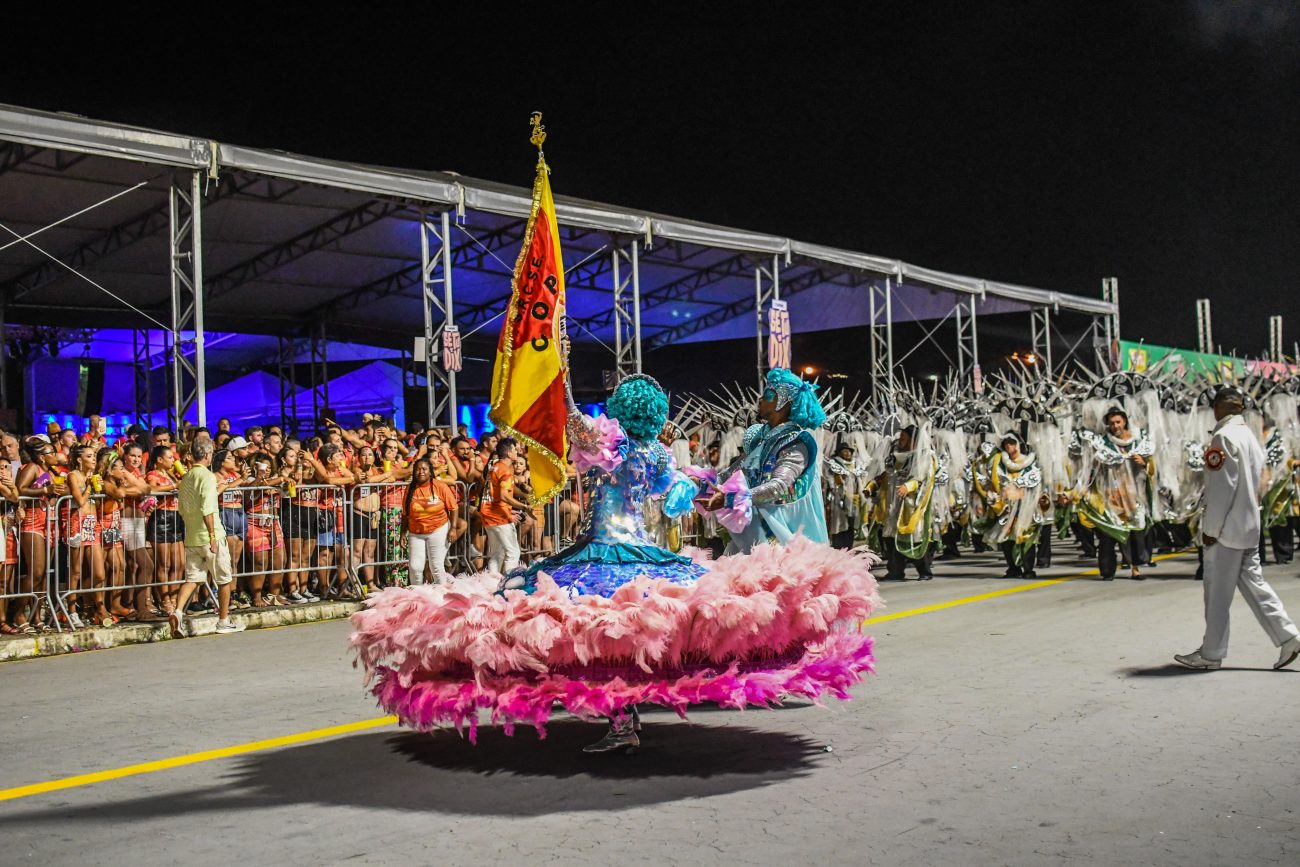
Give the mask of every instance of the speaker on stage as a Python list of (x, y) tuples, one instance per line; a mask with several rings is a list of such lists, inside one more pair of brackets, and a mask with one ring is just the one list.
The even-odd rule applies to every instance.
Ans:
[(430, 409), (426, 389), (422, 386), (404, 388), (404, 411), (406, 428), (409, 430), (417, 423), (423, 426), (428, 426)]
[(103, 361), (84, 360), (79, 363), (79, 377), (76, 407), (75, 411), (78, 416), (85, 417), (92, 414), (103, 414), (105, 366)]

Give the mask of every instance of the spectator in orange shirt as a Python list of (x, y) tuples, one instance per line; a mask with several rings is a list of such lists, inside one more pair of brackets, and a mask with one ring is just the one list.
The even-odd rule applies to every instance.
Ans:
[(488, 572), (507, 574), (520, 563), (520, 547), (515, 524), (518, 519), (515, 510), (526, 510), (528, 506), (515, 498), (513, 461), (517, 454), (517, 444), (512, 438), (507, 437), (499, 440), (496, 447), (496, 461), (491, 470), (480, 510), (480, 518), (487, 535)]
[(444, 583), (447, 578), (444, 565), (447, 555), (447, 539), (457, 501), (456, 494), (452, 488), (434, 475), (432, 463), (428, 458), (420, 457), (414, 464), (413, 473), (404, 498), (403, 518), (409, 541), (410, 583), (426, 583), (426, 574), (431, 574), (434, 583)]

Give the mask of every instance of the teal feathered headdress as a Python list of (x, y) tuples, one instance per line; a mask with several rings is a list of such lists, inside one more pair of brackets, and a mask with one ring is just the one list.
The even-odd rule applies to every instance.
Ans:
[(778, 411), (788, 404), (790, 408), (790, 421), (805, 429), (818, 429), (827, 421), (827, 416), (816, 395), (817, 386), (802, 379), (786, 368), (774, 368), (768, 372), (766, 377), (767, 389), (774, 394)]

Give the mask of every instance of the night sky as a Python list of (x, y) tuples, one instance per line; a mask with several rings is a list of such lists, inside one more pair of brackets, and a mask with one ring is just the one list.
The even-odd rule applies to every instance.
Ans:
[(44, 22), (45, 37), (1, 58), (0, 101), (230, 141), (376, 164), (444, 170), (526, 186), (532, 175), (527, 114), (543, 109), (550, 134), (546, 150), (557, 192), (894, 257), (929, 267), (1097, 297), (1104, 275), (1120, 278), (1123, 336), (1193, 347), (1195, 297), (1213, 299), (1216, 342), (1250, 355), (1263, 352), (1269, 314), (1284, 315), (1288, 347), (1300, 334), (1300, 5), (1284, 2), (912, 4), (862, 3), (853, 14), (830, 19), (812, 4), (766, 4), (761, 14), (742, 4), (605, 5), (565, 20), (545, 3), (547, 24), (538, 25), (525, 4), (499, 4), (477, 17), (448, 13), (445, 4), (390, 6), (353, 7), (341, 23), (322, 6), (290, 13), (230, 13), (170, 22), (168, 33), (114, 19)]

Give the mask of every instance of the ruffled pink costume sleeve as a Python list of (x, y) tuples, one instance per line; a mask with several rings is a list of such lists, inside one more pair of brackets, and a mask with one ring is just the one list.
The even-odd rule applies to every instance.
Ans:
[(618, 422), (604, 415), (593, 418), (571, 410), (568, 421), (571, 455), (578, 472), (584, 473), (593, 468), (599, 468), (607, 472), (614, 472), (624, 461), (620, 449), (626, 436)]
[(742, 532), (752, 521), (752, 496), (743, 472), (738, 470), (716, 489), (726, 496), (724, 502), (729, 503), (710, 513), (700, 508), (702, 513), (711, 515), (730, 532)]

